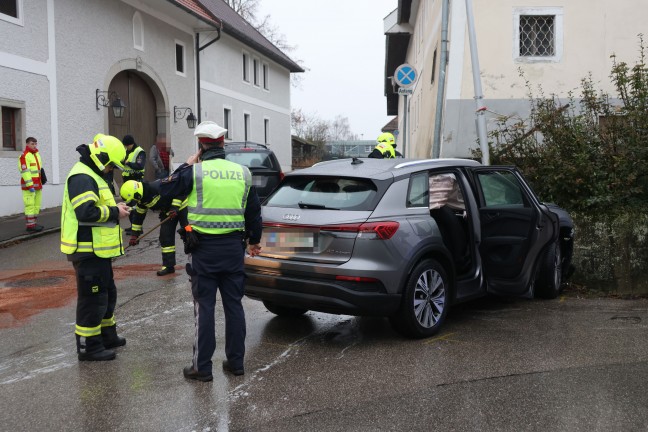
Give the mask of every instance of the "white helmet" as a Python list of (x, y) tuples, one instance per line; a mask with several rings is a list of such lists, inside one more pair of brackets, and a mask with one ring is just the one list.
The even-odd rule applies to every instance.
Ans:
[(199, 138), (203, 138), (216, 139), (223, 137), (226, 133), (227, 129), (223, 128), (216, 123), (212, 121), (202, 121), (196, 128), (194, 134), (196, 136)]

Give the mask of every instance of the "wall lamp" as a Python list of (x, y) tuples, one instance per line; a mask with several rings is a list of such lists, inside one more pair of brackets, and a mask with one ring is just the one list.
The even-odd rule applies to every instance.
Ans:
[(126, 106), (115, 91), (101, 91), (98, 89), (96, 89), (96, 109), (100, 111), (100, 106), (105, 107), (111, 106), (115, 118), (122, 118), (124, 113)]
[(186, 117), (188, 128), (193, 129), (195, 128), (197, 120), (192, 111), (190, 107), (180, 107), (174, 106), (174, 123), (177, 123), (177, 120), (182, 119)]

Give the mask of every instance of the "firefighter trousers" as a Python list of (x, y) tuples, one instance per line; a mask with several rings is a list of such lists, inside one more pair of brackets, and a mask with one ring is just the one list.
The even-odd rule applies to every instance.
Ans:
[[(180, 220), (186, 220), (186, 215), (184, 218), (178, 217), (169, 220), (163, 223), (160, 228), (159, 239), (162, 252), (162, 262), (164, 267), (174, 267), (176, 264), (176, 237), (177, 233), (176, 228)], [(161, 220), (163, 220), (167, 217), (166, 213), (160, 213)], [(180, 210), (180, 214), (187, 213), (187, 208)], [(180, 222), (181, 227), (184, 228), (186, 225)]]
[(93, 257), (73, 262), (76, 276), (77, 289), (76, 325), (75, 334), (84, 337), (101, 336), (101, 328), (115, 326), (114, 313), (117, 297), (116, 288), (113, 277), (112, 260), (107, 258)]

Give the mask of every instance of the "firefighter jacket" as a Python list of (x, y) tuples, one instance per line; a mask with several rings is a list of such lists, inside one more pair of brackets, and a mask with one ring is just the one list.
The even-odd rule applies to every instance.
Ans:
[(85, 144), (76, 149), (82, 153), (82, 160), (75, 164), (67, 177), (62, 207), (61, 224), (61, 251), (66, 254), (73, 255), (72, 260), (81, 259), (85, 256), (94, 255), (103, 258), (112, 258), (123, 254), (122, 230), (119, 224), (119, 211), (108, 185), (98, 172), (92, 168), (91, 162), (85, 160), (84, 156), (90, 156)]
[(40, 191), (42, 188), (41, 170), (42, 164), (40, 155), (37, 150), (31, 153), (27, 148), (18, 159), (18, 166), (21, 176), (21, 190), (28, 190), (32, 188)]
[(250, 244), (259, 244), (262, 233), (261, 207), (255, 187), (251, 185), (251, 174), (246, 167), (224, 160), (224, 149), (216, 147), (205, 151), (201, 157), (202, 162), (194, 165), (183, 164), (167, 178), (161, 180), (160, 187), (161, 196), (177, 196), (188, 195), (188, 217), (194, 231), (203, 234), (223, 234), (233, 232), (244, 231), (244, 237), (248, 239)]
[(148, 183), (143, 181), (143, 196), (132, 211), (135, 212), (132, 222), (132, 230), (140, 232), (148, 210), (159, 211), (161, 220), (165, 218), (171, 210), (174, 210), (178, 216), (181, 226), (185, 226), (189, 223), (186, 218), (186, 212), (179, 212), (187, 207), (187, 197), (160, 197), (160, 180)]
[(384, 143), (380, 143), (375, 146), (373, 151), (367, 157), (374, 158), (396, 158), (396, 152), (394, 148), (390, 144)]
[(142, 148), (136, 145), (131, 150), (127, 152), (126, 160), (124, 164), (125, 168), (122, 174), (124, 180), (141, 180), (144, 176), (146, 160), (146, 154)]

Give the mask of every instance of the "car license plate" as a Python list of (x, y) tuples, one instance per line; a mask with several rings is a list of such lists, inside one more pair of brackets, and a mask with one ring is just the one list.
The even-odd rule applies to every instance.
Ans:
[(272, 250), (291, 251), (312, 251), (317, 245), (317, 236), (315, 233), (305, 232), (264, 232), (262, 238), (265, 243), (265, 247)]

